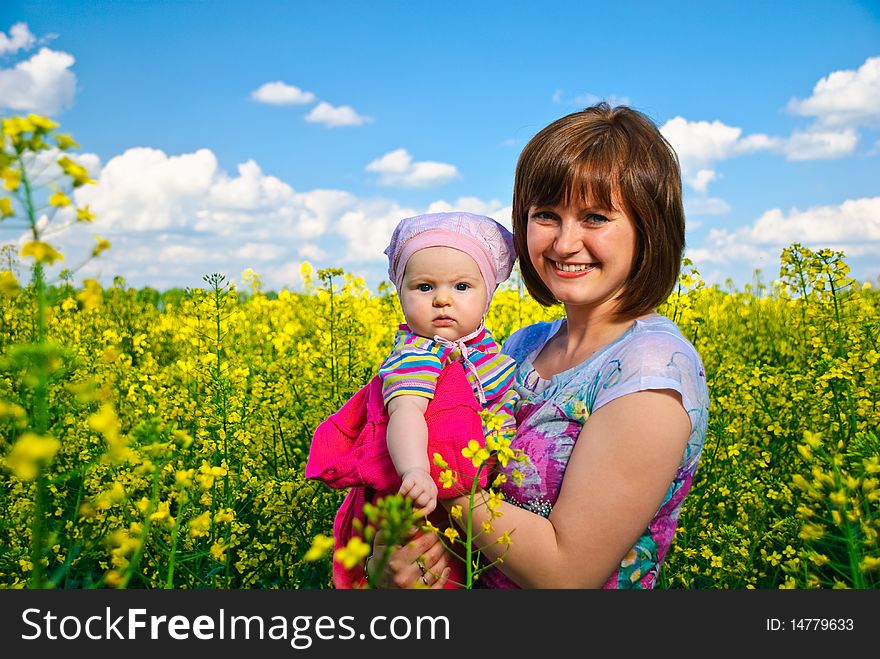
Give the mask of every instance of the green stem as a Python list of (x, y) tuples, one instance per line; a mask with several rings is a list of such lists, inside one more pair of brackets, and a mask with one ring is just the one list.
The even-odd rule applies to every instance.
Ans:
[(173, 581), (176, 559), (176, 552), (180, 527), (180, 521), (186, 505), (181, 505), (177, 512), (177, 516), (172, 531), (171, 545), (168, 558), (169, 562), (165, 586), (166, 589), (173, 589)]

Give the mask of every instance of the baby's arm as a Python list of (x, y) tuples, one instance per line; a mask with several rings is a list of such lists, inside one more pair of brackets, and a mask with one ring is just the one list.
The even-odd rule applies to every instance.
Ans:
[(390, 456), (402, 481), (399, 493), (412, 499), (422, 512), (427, 515), (435, 509), (437, 501), (437, 487), (430, 475), (430, 464), (427, 453), (428, 435), (425, 413), (429, 399), (415, 395), (400, 395), (391, 399), (388, 404), (389, 421), (387, 429), (387, 444)]

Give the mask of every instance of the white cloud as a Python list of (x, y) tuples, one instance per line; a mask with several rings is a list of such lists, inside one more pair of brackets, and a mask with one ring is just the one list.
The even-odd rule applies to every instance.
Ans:
[(250, 94), (251, 99), (261, 102), (274, 105), (290, 105), (307, 104), (315, 101), (315, 95), (311, 92), (304, 91), (295, 86), (279, 81), (265, 83)]
[(830, 247), (840, 245), (851, 249), (873, 243), (873, 250), (880, 249), (880, 197), (846, 200), (840, 206), (827, 206), (811, 208), (804, 211), (793, 209), (786, 214), (779, 209), (773, 209), (766, 212), (748, 229), (746, 234), (753, 243), (783, 245), (797, 241), (802, 243)]
[(344, 237), (346, 242), (346, 250), (344, 256), (345, 262), (386, 262), (384, 251), (398, 222), (403, 218), (420, 214), (458, 210), (487, 215), (510, 229), (511, 207), (496, 199), (486, 201), (475, 197), (460, 197), (451, 203), (445, 200), (437, 200), (420, 209), (401, 207), (395, 202), (383, 199), (360, 200), (349, 210), (341, 215), (335, 227), (335, 231)]
[(234, 251), (234, 255), (246, 261), (273, 261), (283, 256), (287, 251), (284, 246), (276, 243), (261, 243), (249, 242)]
[(378, 173), (380, 185), (416, 188), (432, 187), (443, 184), (455, 178), (459, 175), (457, 168), (450, 164), (431, 161), (413, 162), (412, 157), (406, 149), (401, 148), (390, 152), (366, 165), (366, 171)]
[(30, 31), (26, 23), (20, 22), (13, 25), (9, 32), (9, 36), (0, 31), (0, 55), (13, 54), (20, 50), (29, 50), (36, 42), (36, 38)]
[(346, 250), (344, 256), (345, 261), (380, 261), (386, 259), (384, 251), (397, 224), (401, 219), (419, 214), (416, 209), (400, 207), (397, 203), (386, 200), (372, 200), (360, 204), (342, 215), (337, 222), (335, 230), (346, 239)]
[(512, 230), (512, 207), (496, 199), (486, 201), (476, 197), (459, 197), (453, 204), (443, 200), (432, 202), (424, 212), (429, 213), (461, 211), (488, 216), (505, 226), (508, 230)]
[(705, 242), (701, 247), (688, 251), (688, 255), (697, 263), (719, 263), (758, 266), (777, 260), (780, 249), (797, 242), (813, 249), (828, 248), (843, 251), (848, 257), (865, 256), (880, 258), (880, 197), (848, 200), (839, 205), (816, 207), (805, 210), (791, 209), (787, 213), (779, 209), (772, 209), (765, 212), (750, 225), (736, 230), (716, 229), (710, 231)]
[(314, 261), (318, 261), (326, 258), (327, 252), (316, 245), (312, 243), (307, 243), (300, 246), (297, 251), (298, 256), (304, 259)]
[(264, 173), (254, 160), (239, 164), (235, 172), (224, 171), (209, 148), (173, 156), (147, 146), (127, 150), (103, 165), (90, 153), (77, 158), (95, 163), (91, 173), (97, 182), (75, 190), (76, 206), (89, 205), (96, 218), (92, 224), (78, 224), (68, 231), (52, 236), (50, 242), (66, 255), (65, 267), (79, 262), (92, 248), (96, 235), (109, 239), (113, 247), (77, 273), (78, 277), (97, 277), (107, 285), (114, 276), (123, 276), (133, 287), (149, 286), (162, 290), (173, 287), (203, 286), (202, 276), (216, 271), (230, 276), (251, 267), (263, 279), (266, 290), (298, 285), (299, 262), (307, 260), (319, 268), (335, 266), (366, 277), (371, 287), (385, 278), (385, 249), (395, 226), (402, 218), (426, 212), (459, 209), (486, 214), (502, 222), (511, 209), (501, 201), (464, 197), (451, 201), (437, 200), (423, 208), (405, 207), (388, 198), (361, 198), (342, 190), (321, 189), (299, 192), (282, 180)]
[[(741, 128), (727, 125), (720, 121), (692, 121), (678, 116), (661, 125), (660, 130), (676, 151), (680, 161), (684, 182), (692, 189), (701, 195), (707, 196), (709, 184), (719, 179), (719, 174), (716, 168), (718, 163), (734, 157), (761, 152), (781, 153), (790, 161), (837, 158), (854, 153), (859, 137), (853, 129), (837, 130), (815, 126), (803, 131), (794, 131), (789, 138), (775, 137), (760, 133), (744, 135)], [(723, 200), (694, 198), (691, 203), (698, 208), (712, 206), (718, 209)]]
[(351, 106), (345, 105), (337, 107), (325, 102), (319, 102), (305, 118), (306, 121), (323, 124), (328, 127), (355, 126), (360, 126), (373, 121), (373, 118), (358, 114)]
[(791, 98), (787, 109), (796, 114), (816, 117), (819, 122), (827, 126), (854, 126), (862, 124), (880, 124), (880, 56), (867, 59), (857, 70), (846, 70), (836, 71), (821, 79), (815, 85), (811, 96), (802, 100)]
[(690, 121), (678, 115), (659, 127), (662, 133), (672, 145), (678, 155), (682, 165), (683, 175), (694, 188), (705, 190), (706, 185), (717, 176), (711, 166), (716, 162), (740, 155), (778, 147), (779, 141), (762, 134), (758, 134), (742, 137), (742, 128), (729, 126), (719, 121)]
[(211, 261), (211, 256), (210, 252), (201, 246), (178, 244), (174, 244), (161, 247), (157, 251), (156, 258), (159, 263), (179, 266), (184, 263), (190, 265), (194, 263), (207, 263)]
[(72, 105), (76, 89), (76, 76), (70, 69), (76, 60), (67, 53), (54, 51), (44, 47), (29, 59), (18, 63), (11, 69), (0, 69), (0, 106), (17, 111), (24, 111), (53, 116)]
[[(716, 197), (702, 196), (694, 197), (686, 196), (684, 202), (686, 215), (723, 215), (730, 212), (730, 205), (722, 199)], [(696, 226), (689, 219), (687, 223), (689, 227)]]
[(836, 158), (848, 155), (854, 152), (858, 142), (858, 135), (853, 129), (838, 131), (823, 130), (814, 128), (807, 131), (801, 132), (796, 131), (782, 145), (782, 150), (789, 160), (795, 161), (800, 160), (827, 159)]

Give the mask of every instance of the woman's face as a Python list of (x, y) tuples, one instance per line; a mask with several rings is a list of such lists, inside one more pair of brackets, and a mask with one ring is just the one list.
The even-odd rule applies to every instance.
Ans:
[(529, 210), (527, 229), (527, 241), (530, 260), (543, 282), (556, 298), (568, 307), (583, 306), (612, 311), (616, 305), (615, 297), (621, 292), (628, 277), (636, 254), (637, 232), (633, 221), (624, 211), (592, 207), (581, 202), (551, 206), (532, 206)]
[(488, 292), (478, 265), (474, 259), (462, 251), (447, 247), (431, 247), (416, 251), (407, 261), (399, 297), (406, 322), (410, 329), (418, 335), (430, 338), (438, 335), (448, 340), (455, 340), (472, 333), (479, 327), (486, 309)]

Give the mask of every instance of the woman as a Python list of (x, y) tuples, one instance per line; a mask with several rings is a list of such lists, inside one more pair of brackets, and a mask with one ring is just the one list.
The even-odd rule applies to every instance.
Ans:
[[(510, 337), (502, 350), (517, 360), (516, 387), (522, 401), (517, 412), (517, 433), (510, 447), (524, 450), (530, 461), (520, 485), (510, 477), (502, 487), (505, 499), (491, 537), (481, 536), (484, 559), (491, 562), (503, 555), (503, 563), (481, 576), (482, 586), (537, 588), (652, 588), (672, 540), (684, 497), (689, 491), (705, 436), (709, 401), (704, 370), (697, 352), (673, 323), (655, 312), (676, 284), (685, 243), (680, 168), (675, 152), (650, 119), (634, 109), (602, 103), (552, 122), (526, 145), (517, 164), (513, 198), (513, 233), (523, 279), (531, 295), (543, 305), (563, 304), (566, 318), (523, 328)], [(448, 559), (438, 539), (427, 535), (408, 546), (396, 548), (377, 582), (386, 587), (409, 587), (419, 581), (440, 588), (448, 576)], [(476, 529), (489, 517), (479, 500), (472, 511)], [(510, 547), (490, 541), (507, 532), (514, 541)], [(463, 497), (441, 501), (447, 507), (469, 504)]]

